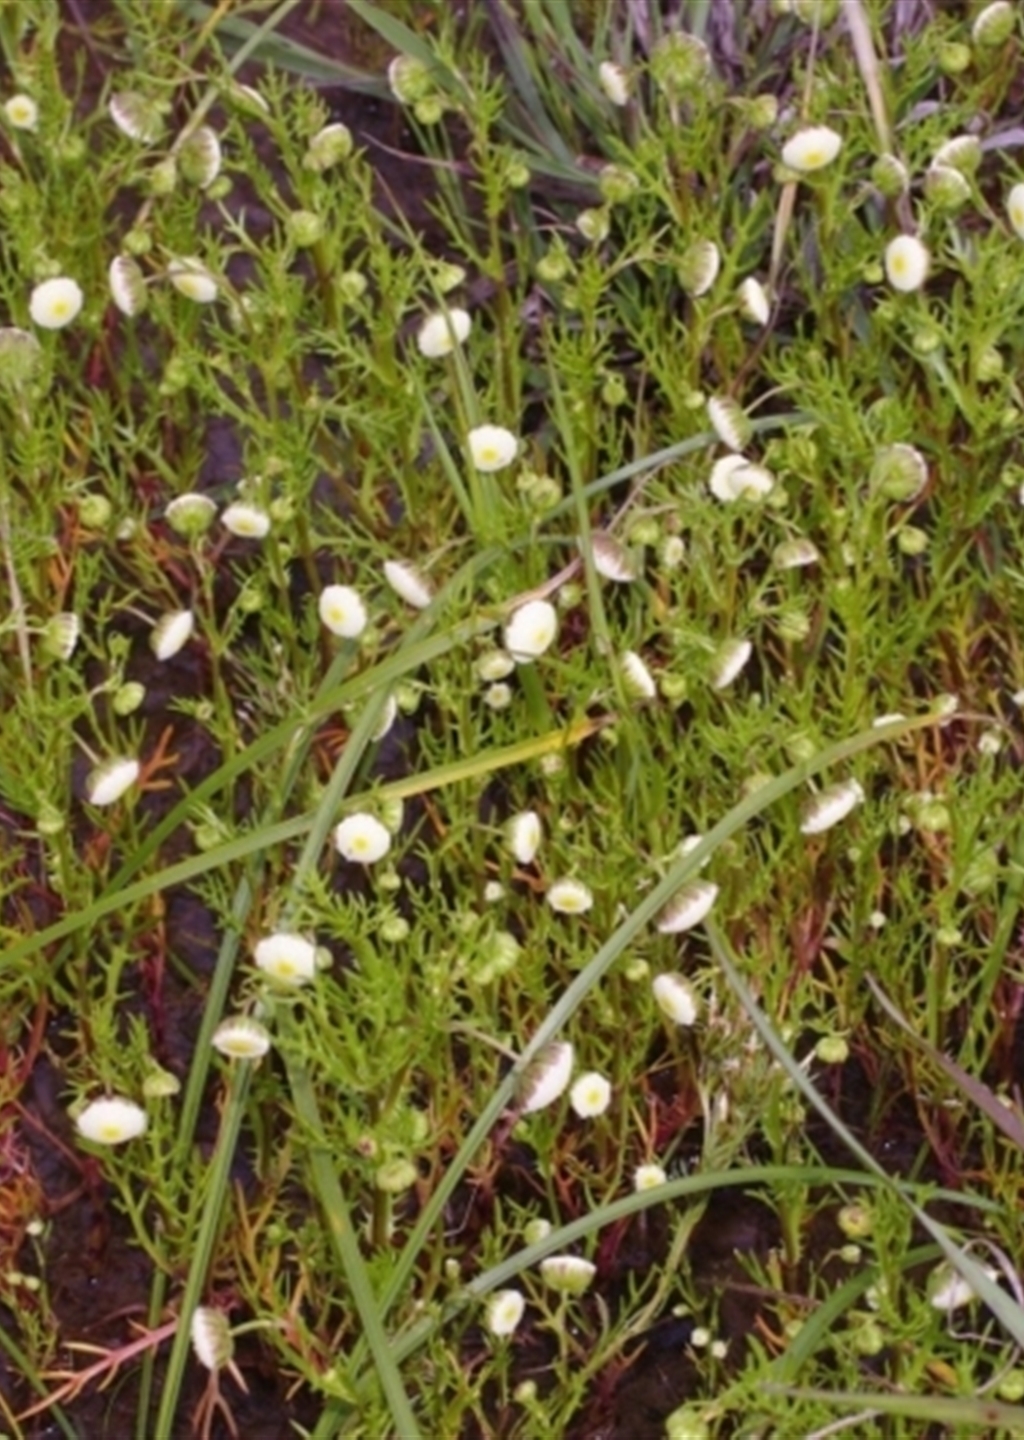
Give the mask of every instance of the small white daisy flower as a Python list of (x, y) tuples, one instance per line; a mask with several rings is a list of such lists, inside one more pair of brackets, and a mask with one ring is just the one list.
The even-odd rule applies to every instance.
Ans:
[(123, 757), (111, 759), (96, 767), (89, 775), (86, 788), (87, 798), (92, 805), (105, 806), (113, 804), (125, 794), (137, 780), (140, 772), (140, 763), (135, 759)]
[(857, 780), (850, 779), (827, 787), (808, 800), (802, 809), (800, 828), (801, 833), (808, 835), (821, 833), (837, 824), (852, 812), (865, 798), (863, 789)]
[(441, 358), (450, 354), (459, 345), (463, 344), (468, 337), (471, 327), (471, 316), (463, 309), (456, 308), (451, 310), (434, 314), (426, 318), (417, 333), (417, 344), (420, 351), (426, 358)]
[(661, 1166), (654, 1163), (647, 1163), (636, 1168), (633, 1177), (633, 1187), (635, 1192), (640, 1193), (655, 1189), (667, 1183), (667, 1173)]
[(168, 660), (178, 653), (192, 636), (195, 626), (195, 619), (192, 611), (187, 609), (169, 613), (161, 617), (154, 626), (149, 637), (150, 646), (157, 660), (162, 661)]
[(731, 454), (721, 458), (713, 465), (708, 485), (712, 495), (722, 503), (732, 503), (740, 500), (756, 501), (770, 493), (774, 486), (774, 477), (766, 468), (750, 462), (740, 454)]
[(243, 1060), (257, 1060), (266, 1055), (271, 1046), (271, 1037), (265, 1026), (249, 1016), (228, 1017), (218, 1025), (211, 1039), (213, 1047), (229, 1058)]
[(5, 102), (3, 108), (6, 118), (12, 127), (23, 130), (35, 130), (38, 122), (38, 105), (30, 96), (23, 94), (16, 94)]
[(485, 424), (471, 429), (468, 435), (468, 445), (473, 464), (478, 471), (488, 473), (498, 471), (505, 468), (512, 463), (518, 451), (518, 440), (512, 432), (502, 427), (489, 424)]
[(770, 299), (764, 285), (754, 277), (747, 277), (738, 288), (738, 298), (741, 311), (748, 320), (762, 327), (768, 323), (771, 311)]
[(788, 140), (782, 151), (782, 159), (787, 168), (802, 174), (810, 173), (823, 168), (835, 160), (842, 146), (842, 137), (828, 126), (813, 126), (799, 131)]
[(1017, 236), (1024, 240), (1024, 182), (1020, 182), (1012, 187), (1007, 197), (1006, 207), (1009, 221)]
[(525, 1297), (519, 1290), (511, 1288), (498, 1291), (490, 1296), (487, 1304), (485, 1324), (489, 1332), (496, 1337), (503, 1338), (512, 1335), (519, 1325), (525, 1310)]
[(606, 1077), (597, 1072), (586, 1072), (573, 1083), (570, 1092), (570, 1106), (579, 1118), (595, 1118), (605, 1113), (610, 1104), (612, 1088), (610, 1083)]
[(334, 843), (341, 855), (349, 862), (367, 865), (376, 863), (388, 853), (391, 845), (391, 836), (386, 827), (376, 817), (360, 811), (347, 817), (336, 826), (334, 833)]
[(512, 613), (504, 629), (504, 646), (517, 663), (529, 663), (547, 651), (554, 641), (558, 632), (558, 621), (555, 609), (547, 600), (538, 599), (527, 602)]
[(513, 691), (507, 683), (497, 682), (487, 687), (483, 695), (483, 701), (491, 710), (500, 711), (509, 708), (513, 699)]
[(589, 1287), (596, 1273), (596, 1265), (580, 1257), (565, 1255), (554, 1255), (546, 1258), (540, 1262), (541, 1275), (546, 1284), (558, 1292), (576, 1296), (582, 1295)]
[(916, 236), (902, 235), (890, 241), (885, 250), (884, 261), (886, 276), (891, 286), (901, 292), (908, 293), (919, 289), (926, 280), (930, 265), (930, 255), (927, 247)]
[(131, 1100), (118, 1096), (110, 1096), (90, 1102), (75, 1118), (76, 1129), (83, 1138), (100, 1145), (115, 1145), (127, 1142), (144, 1134), (148, 1123), (146, 1112)]
[(574, 1061), (574, 1051), (571, 1042), (555, 1041), (544, 1046), (527, 1067), (520, 1080), (517, 1092), (519, 1106), (523, 1114), (533, 1113), (547, 1107), (562, 1096), (569, 1083)]
[(31, 293), (29, 307), (31, 319), (38, 327), (46, 329), (59, 329), (71, 323), (80, 313), (83, 303), (83, 292), (76, 281), (68, 277), (57, 277), (38, 284)]
[(515, 814), (508, 823), (508, 839), (509, 847), (517, 863), (524, 866), (532, 864), (539, 850), (543, 834), (540, 816), (531, 810)]
[(384, 561), (383, 570), (385, 579), (390, 587), (401, 599), (414, 608), (423, 609), (430, 604), (433, 598), (433, 591), (417, 570), (406, 561)]
[(593, 906), (593, 895), (589, 887), (579, 881), (566, 878), (554, 882), (549, 888), (545, 897), (550, 907), (558, 913), (569, 914), (583, 914)]
[(278, 932), (259, 940), (254, 949), (255, 965), (272, 979), (286, 985), (297, 986), (307, 983), (315, 977), (317, 969), (316, 947), (302, 936), (287, 932)]
[(652, 983), (652, 991), (658, 1007), (669, 1020), (681, 1027), (690, 1027), (696, 1022), (698, 1008), (695, 993), (688, 981), (678, 974), (663, 973), (656, 976)]
[(220, 517), (221, 523), (233, 534), (241, 538), (262, 539), (269, 533), (271, 526), (270, 516), (266, 511), (257, 506), (244, 502), (234, 502), (223, 511)]
[(714, 883), (704, 880), (694, 880), (684, 885), (672, 898), (661, 912), (656, 922), (656, 927), (660, 933), (673, 934), (682, 933), (689, 930), (701, 922), (710, 911), (718, 895), (719, 887)]
[(603, 61), (598, 68), (598, 82), (607, 99), (615, 106), (622, 107), (628, 103), (630, 96), (629, 76), (624, 67), (612, 61)]
[(321, 593), (318, 600), (318, 613), (322, 622), (333, 634), (346, 639), (358, 638), (367, 624), (367, 613), (365, 605), (355, 589), (341, 585), (328, 585)]
[(218, 290), (217, 282), (199, 259), (195, 257), (181, 257), (170, 262), (167, 269), (167, 274), (172, 284), (182, 295), (196, 303), (207, 304), (212, 302), (217, 298)]
[(719, 649), (715, 657), (711, 673), (711, 686), (716, 690), (726, 689), (738, 676), (751, 658), (753, 647), (749, 639), (727, 641)]
[[(942, 1261), (931, 1273), (926, 1286), (930, 1304), (936, 1309), (949, 1314), (977, 1299), (977, 1294), (967, 1279), (960, 1274), (948, 1261)], [(983, 1269), (990, 1280), (998, 1278), (998, 1272), (992, 1267), (984, 1266)]]
[(234, 1351), (234, 1344), (227, 1315), (221, 1310), (207, 1306), (198, 1306), (193, 1312), (190, 1324), (190, 1337), (194, 1353), (201, 1364), (212, 1373), (220, 1370), (231, 1362)]

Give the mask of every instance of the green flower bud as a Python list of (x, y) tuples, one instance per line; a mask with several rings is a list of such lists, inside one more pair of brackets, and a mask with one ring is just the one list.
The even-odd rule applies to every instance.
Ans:
[(969, 68), (972, 58), (972, 53), (969, 46), (961, 42), (947, 41), (940, 45), (938, 53), (938, 66), (943, 73), (949, 76), (958, 76)]
[(422, 61), (410, 55), (397, 55), (389, 64), (387, 73), (388, 83), (393, 95), (402, 104), (413, 105), (430, 95), (433, 89), (433, 81), (430, 68)]
[(971, 197), (970, 183), (961, 171), (948, 165), (932, 164), (927, 171), (925, 177), (925, 197), (936, 209), (946, 213), (951, 213), (960, 209)]
[(916, 557), (922, 555), (927, 549), (930, 543), (930, 538), (927, 532), (919, 527), (906, 525), (897, 533), (897, 547), (902, 554), (909, 557)]
[(346, 304), (354, 304), (364, 296), (368, 288), (368, 281), (366, 276), (360, 271), (352, 269), (344, 272), (337, 279), (337, 289), (339, 298)]
[(354, 148), (352, 134), (346, 125), (336, 122), (321, 129), (310, 141), (302, 162), (304, 168), (318, 173), (322, 173), (350, 157)]
[(573, 264), (563, 244), (559, 238), (552, 246), (538, 261), (536, 267), (538, 279), (545, 284), (556, 284), (564, 280), (571, 270)]
[(1004, 45), (1013, 34), (1016, 23), (1015, 7), (1007, 0), (995, 0), (978, 14), (973, 24), (971, 33), (974, 44), (982, 49), (993, 49)]
[(926, 486), (928, 479), (928, 468), (923, 456), (915, 447), (900, 442), (877, 450), (869, 477), (869, 485), (872, 492), (899, 503), (907, 503), (917, 498)]
[(289, 238), (296, 247), (305, 248), (315, 245), (323, 238), (325, 227), (322, 218), (315, 213), (307, 210), (298, 210), (289, 214), (286, 221), (286, 230)]
[(38, 373), (42, 356), (40, 344), (32, 333), (13, 327), (2, 327), (0, 331), (0, 392), (13, 393), (23, 389)]
[(576, 220), (576, 228), (585, 239), (595, 244), (599, 244), (607, 238), (610, 227), (608, 212), (606, 208), (588, 208), (579, 213)]
[(639, 177), (634, 172), (617, 165), (611, 164), (603, 167), (598, 176), (598, 187), (602, 197), (608, 205), (626, 202), (634, 196), (640, 187)]
[(164, 197), (174, 192), (177, 182), (177, 165), (175, 160), (171, 155), (154, 165), (149, 175), (150, 191), (154, 197)]
[(907, 192), (909, 185), (909, 172), (903, 162), (896, 156), (890, 153), (884, 153), (873, 164), (871, 174), (872, 182), (883, 195), (889, 198), (896, 198)]
[(601, 397), (602, 403), (610, 408), (616, 408), (626, 403), (628, 396), (628, 391), (623, 377), (617, 373), (613, 373), (605, 378), (601, 391)]
[(98, 493), (92, 493), (84, 496), (79, 503), (79, 519), (84, 527), (91, 530), (99, 530), (105, 528), (109, 523), (113, 515), (113, 506), (107, 497)]
[(111, 706), (115, 714), (121, 717), (125, 717), (134, 713), (141, 706), (146, 694), (145, 686), (135, 681), (129, 681), (119, 686), (112, 697)]
[(711, 68), (710, 52), (704, 42), (690, 34), (678, 31), (669, 31), (657, 42), (650, 55), (650, 72), (652, 80), (670, 102), (677, 102), (691, 97), (693, 91), (703, 85), (709, 77)]
[(439, 95), (431, 95), (419, 101), (412, 107), (414, 116), (419, 123), (425, 126), (437, 124), (443, 117), (445, 110), (444, 99)]
[(997, 347), (991, 345), (985, 347), (976, 358), (974, 365), (974, 371), (976, 379), (979, 383), (988, 383), (1001, 379), (1005, 371), (1005, 364), (1003, 356)]
[(391, 1194), (399, 1194), (409, 1189), (415, 1184), (418, 1177), (416, 1166), (407, 1157), (396, 1157), (385, 1162), (377, 1168), (374, 1178), (375, 1185), (378, 1190)]

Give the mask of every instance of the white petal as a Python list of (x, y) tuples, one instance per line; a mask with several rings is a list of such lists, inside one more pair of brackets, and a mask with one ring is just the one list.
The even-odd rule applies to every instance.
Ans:
[(256, 966), (272, 978), (282, 983), (296, 986), (306, 983), (314, 978), (317, 970), (316, 947), (302, 936), (287, 932), (278, 932), (260, 940), (254, 948), (254, 958)]
[(570, 1080), (574, 1058), (573, 1046), (569, 1042), (555, 1041), (543, 1047), (524, 1072), (518, 1088), (518, 1098), (521, 1111), (525, 1114), (532, 1113), (550, 1105), (563, 1094)]
[(465, 342), (471, 330), (471, 318), (464, 309), (452, 310), (431, 315), (422, 324), (417, 335), (417, 343), (420, 351), (426, 358), (439, 358), (449, 355), (455, 347)]
[(801, 832), (808, 835), (820, 833), (834, 826), (851, 813), (854, 808), (864, 800), (864, 790), (856, 780), (848, 780), (827, 787), (809, 800), (803, 808), (800, 827)]
[(842, 143), (841, 136), (827, 126), (816, 126), (803, 129), (790, 138), (782, 150), (783, 163), (790, 169), (802, 173), (809, 173), (824, 167), (833, 161), (839, 153)]
[(355, 639), (361, 634), (367, 623), (366, 607), (357, 591), (350, 587), (339, 585), (329, 585), (321, 592), (318, 602), (319, 617), (328, 630), (342, 638)]
[(142, 1135), (146, 1130), (148, 1121), (145, 1110), (124, 1097), (112, 1096), (92, 1101), (78, 1115), (75, 1122), (78, 1132), (85, 1138), (97, 1144), (111, 1145), (123, 1143)]
[(335, 829), (334, 840), (336, 847), (345, 859), (351, 862), (366, 865), (376, 863), (388, 853), (391, 845), (391, 836), (386, 827), (374, 816), (364, 813), (356, 813), (341, 821)]
[(395, 593), (409, 605), (417, 609), (423, 609), (430, 604), (433, 598), (433, 591), (415, 568), (406, 562), (394, 561), (384, 561), (383, 570), (386, 581)]
[(150, 645), (157, 660), (166, 661), (178, 653), (192, 636), (195, 624), (193, 612), (189, 610), (182, 610), (164, 615), (153, 628), (150, 637)]
[(547, 601), (538, 599), (528, 602), (512, 613), (504, 631), (504, 647), (518, 663), (527, 663), (539, 657), (552, 645), (558, 633), (558, 620), (554, 607)]
[(87, 781), (87, 797), (90, 803), (99, 806), (114, 804), (136, 781), (140, 772), (140, 765), (137, 760), (129, 758), (114, 758), (102, 764), (92, 771)]
[(477, 470), (485, 473), (494, 472), (507, 467), (515, 458), (518, 451), (518, 441), (512, 432), (502, 427), (489, 424), (485, 424), (469, 430), (468, 440), (469, 448), (473, 463)]
[(718, 895), (719, 887), (714, 883), (703, 880), (695, 880), (683, 886), (672, 898), (659, 915), (655, 925), (660, 932), (672, 934), (685, 932), (701, 922), (710, 911)]
[(76, 281), (68, 277), (57, 277), (41, 283), (34, 288), (30, 296), (29, 309), (31, 318), (38, 327), (48, 329), (60, 329), (72, 322), (80, 312), (83, 304), (83, 292)]

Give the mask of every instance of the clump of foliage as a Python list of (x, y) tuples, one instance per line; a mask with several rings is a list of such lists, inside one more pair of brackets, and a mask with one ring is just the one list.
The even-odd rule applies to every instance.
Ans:
[[(964, 1427), (1024, 1424), (1024, 1315), (1014, 1257), (1024, 1135), (1016, 1076), (1022, 839), (1019, 817), (1023, 475), (1018, 454), (1024, 195), (1010, 122), (1020, 70), (1021, 16), (1004, 0), (962, 14), (791, 0), (743, 30), (696, 2), (670, 27), (653, 4), (583, 13), (559, 0), (447, 10), (350, 2), (344, 18), (385, 74), (355, 73), (286, 31), (293, 4), (114, 6), (76, 65), (72, 16), (44, 0), (0, 12), (7, 76), (0, 141), (0, 549), (6, 597), (0, 619), (0, 1054), (0, 1305), (5, 1427), (20, 1436), (43, 1409), (75, 1436), (76, 1406), (115, 1374), (130, 1374), (139, 1435), (233, 1429), (254, 1356), (280, 1374), (308, 1434), (561, 1436), (591, 1426), (666, 1324), (683, 1366), (656, 1415), (669, 1437), (827, 1433), (837, 1417), (884, 1435), (889, 1414)], [(61, 1210), (40, 1175), (46, 1147), (145, 1263), (144, 1324), (74, 1371), (48, 1261)], [(350, 111), (345, 124), (310, 78), (388, 97), (431, 199), (422, 225)], [(728, 1190), (770, 1217), (770, 1240), (715, 1277), (693, 1246)], [(726, 1318), (737, 1285), (754, 1295), (744, 1325)], [(44, 1072), (62, 1102), (48, 1114), (32, 1100)]]

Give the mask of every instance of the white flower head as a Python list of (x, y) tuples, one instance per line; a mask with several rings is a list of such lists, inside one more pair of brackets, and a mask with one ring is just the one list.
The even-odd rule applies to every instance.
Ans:
[(547, 1285), (558, 1292), (576, 1296), (582, 1295), (589, 1287), (596, 1273), (596, 1265), (589, 1261), (580, 1257), (565, 1255), (552, 1255), (540, 1262), (541, 1275)]
[(271, 1048), (271, 1037), (265, 1026), (255, 1019), (247, 1016), (237, 1016), (224, 1019), (217, 1027), (211, 1039), (213, 1047), (228, 1058), (251, 1061), (261, 1059)]
[(434, 592), (416, 568), (404, 560), (385, 560), (385, 578), (396, 594), (416, 611), (424, 611), (434, 597)]
[(77, 1116), (75, 1122), (77, 1130), (82, 1137), (96, 1144), (113, 1145), (124, 1143), (140, 1136), (146, 1131), (148, 1122), (146, 1112), (131, 1100), (118, 1096), (111, 1096), (91, 1101)]
[(138, 314), (144, 309), (147, 302), (147, 294), (143, 272), (135, 259), (128, 255), (118, 255), (111, 261), (108, 271), (108, 283), (112, 299), (116, 307), (125, 315), (130, 317)]
[(612, 1090), (611, 1084), (606, 1077), (597, 1072), (587, 1072), (577, 1078), (570, 1089), (570, 1105), (579, 1118), (594, 1118), (605, 1113), (610, 1103)]
[(611, 536), (603, 532), (594, 532), (591, 537), (591, 551), (595, 570), (603, 577), (619, 583), (628, 583), (636, 580), (638, 573), (636, 563), (627, 549)]
[(196, 303), (205, 304), (211, 303), (217, 298), (218, 288), (217, 281), (197, 257), (181, 257), (170, 262), (167, 269), (167, 275), (175, 289), (187, 298)]
[(385, 825), (375, 817), (365, 812), (358, 812), (347, 817), (338, 824), (334, 832), (334, 844), (341, 854), (348, 862), (366, 865), (375, 864), (388, 853), (391, 845), (391, 836)]
[(156, 104), (138, 92), (132, 91), (120, 91), (112, 94), (108, 103), (108, 111), (116, 127), (129, 138), (144, 144), (156, 143), (163, 131), (163, 120), (160, 110)]
[(711, 686), (716, 690), (725, 689), (736, 679), (750, 659), (753, 651), (752, 643), (746, 639), (737, 639), (725, 642), (716, 653), (711, 672)]
[(622, 107), (628, 103), (630, 96), (629, 76), (624, 67), (612, 61), (603, 61), (598, 68), (598, 82), (607, 99), (615, 106)]
[(635, 1192), (640, 1193), (655, 1189), (667, 1183), (667, 1175), (663, 1167), (655, 1163), (648, 1163), (640, 1166), (634, 1171), (633, 1180), (633, 1187)]
[(13, 128), (30, 131), (36, 129), (38, 122), (38, 106), (32, 98), (25, 94), (16, 94), (5, 102), (3, 108), (7, 121)]
[(777, 544), (772, 555), (772, 562), (778, 568), (784, 570), (801, 568), (816, 564), (820, 561), (821, 555), (814, 543), (805, 537), (795, 537)]
[(110, 759), (95, 768), (88, 777), (86, 791), (89, 802), (94, 805), (105, 806), (113, 804), (125, 794), (137, 780), (140, 772), (140, 762), (134, 758), (120, 757)]
[(426, 318), (417, 333), (417, 344), (420, 351), (426, 358), (440, 358), (451, 354), (454, 349), (465, 342), (471, 330), (471, 316), (463, 309), (457, 308), (433, 314)]
[(415, 567), (406, 562), (389, 560), (384, 562), (383, 569), (385, 579), (390, 587), (401, 599), (414, 608), (423, 609), (430, 604), (433, 598), (433, 591)]
[(558, 913), (575, 915), (585, 913), (593, 906), (593, 895), (589, 887), (577, 880), (566, 878), (554, 881), (549, 888), (545, 897), (550, 907)]
[(221, 522), (231, 533), (241, 538), (262, 539), (270, 532), (271, 520), (269, 514), (260, 507), (244, 502), (234, 502), (225, 509), (220, 516)]
[(887, 279), (892, 287), (901, 292), (908, 293), (921, 288), (927, 277), (930, 266), (930, 255), (927, 247), (916, 236), (902, 235), (890, 241), (885, 250), (884, 263)]
[(515, 668), (515, 662), (509, 653), (501, 649), (496, 648), (487, 651), (480, 655), (475, 663), (475, 670), (478, 677), (485, 683), (491, 683), (506, 679), (511, 675)]
[(553, 1041), (543, 1047), (526, 1068), (517, 1086), (517, 1096), (519, 1107), (523, 1114), (533, 1113), (547, 1107), (562, 1096), (569, 1084), (574, 1060), (574, 1051), (571, 1043), (563, 1041)]
[(531, 662), (547, 651), (554, 641), (558, 632), (558, 619), (554, 608), (547, 600), (537, 599), (526, 602), (512, 613), (504, 629), (504, 647), (518, 664)]
[(729, 397), (713, 396), (707, 400), (708, 417), (715, 432), (721, 441), (731, 450), (738, 453), (743, 450), (751, 435), (751, 427), (749, 419), (737, 402)]
[(763, 284), (754, 277), (747, 277), (738, 288), (738, 299), (741, 311), (748, 320), (762, 327), (768, 323), (771, 311), (769, 295)]
[(656, 699), (657, 694), (657, 686), (646, 663), (636, 651), (625, 651), (619, 659), (619, 666), (624, 688), (633, 698), (644, 701)]
[(524, 866), (532, 864), (539, 850), (543, 835), (541, 820), (537, 812), (530, 810), (515, 814), (508, 823), (508, 839), (509, 847), (517, 863)]
[(254, 948), (255, 965), (273, 980), (288, 986), (299, 986), (309, 982), (315, 977), (317, 969), (317, 958), (316, 947), (302, 936), (288, 932), (277, 932), (260, 940)]
[(221, 1310), (207, 1306), (198, 1306), (193, 1312), (190, 1324), (190, 1338), (195, 1356), (205, 1368), (213, 1372), (220, 1370), (231, 1362), (234, 1351), (234, 1344), (227, 1315)]
[(689, 982), (680, 975), (672, 973), (663, 973), (656, 976), (652, 983), (652, 991), (658, 1007), (669, 1020), (681, 1027), (691, 1027), (696, 1021), (698, 1009), (695, 993)]
[[(936, 1309), (950, 1314), (975, 1300), (978, 1296), (969, 1281), (956, 1270), (948, 1261), (943, 1261), (933, 1269), (926, 1286), (930, 1304)], [(990, 1279), (998, 1279), (998, 1272), (991, 1266), (982, 1266), (985, 1273)]]
[(864, 790), (856, 780), (850, 779), (827, 787), (808, 800), (802, 809), (800, 827), (801, 833), (808, 835), (821, 833), (831, 828), (849, 815), (865, 798)]
[(83, 304), (83, 292), (76, 281), (68, 277), (57, 277), (38, 284), (31, 293), (29, 307), (31, 319), (38, 327), (46, 329), (60, 329), (73, 322), (80, 312)]
[(367, 613), (365, 605), (357, 591), (353, 588), (341, 585), (328, 585), (321, 593), (318, 600), (318, 613), (322, 622), (333, 634), (346, 639), (356, 639), (366, 627)]
[(661, 912), (656, 922), (656, 926), (660, 933), (673, 934), (682, 933), (691, 929), (702, 921), (710, 911), (717, 897), (719, 887), (711, 882), (698, 879), (685, 884), (672, 898)]
[(519, 1290), (512, 1288), (499, 1290), (490, 1296), (487, 1305), (485, 1324), (488, 1331), (496, 1337), (503, 1338), (512, 1335), (520, 1323), (525, 1310), (525, 1297)]
[(194, 613), (189, 609), (167, 613), (156, 622), (150, 635), (150, 646), (157, 660), (162, 662), (170, 659), (180, 651), (192, 636), (195, 626)]
[(782, 161), (788, 169), (802, 174), (811, 173), (825, 167), (836, 159), (842, 145), (842, 137), (828, 126), (814, 126), (800, 130), (789, 139), (782, 150)]
[(712, 495), (722, 503), (732, 503), (738, 501), (757, 501), (770, 493), (774, 486), (774, 477), (766, 468), (753, 463), (740, 454), (731, 454), (718, 459), (713, 466), (708, 483)]
[(495, 472), (505, 468), (514, 461), (520, 444), (512, 432), (500, 426), (486, 424), (470, 429), (468, 436), (468, 445), (473, 464), (478, 471), (486, 473)]
[(1012, 187), (1007, 197), (1006, 207), (1009, 221), (1017, 236), (1024, 240), (1024, 182), (1019, 182)]

